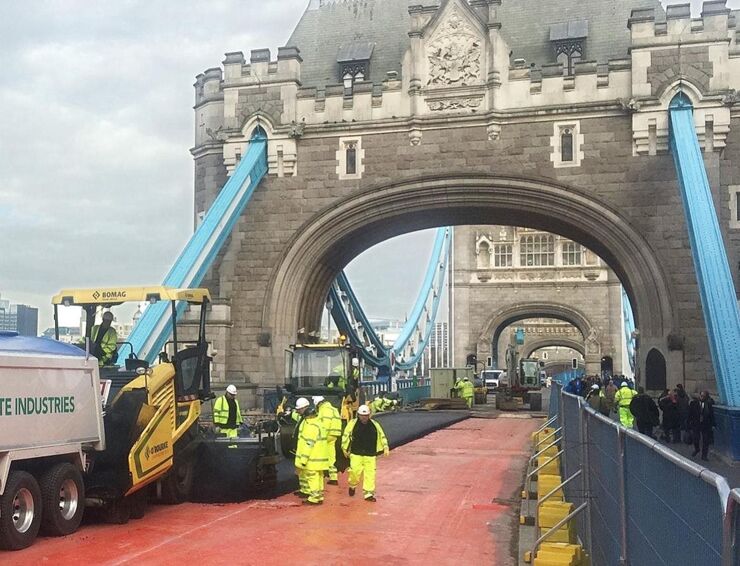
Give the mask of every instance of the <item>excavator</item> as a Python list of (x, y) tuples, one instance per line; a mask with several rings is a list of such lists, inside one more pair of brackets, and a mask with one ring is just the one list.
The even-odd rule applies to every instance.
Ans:
[[(138, 359), (132, 347), (122, 366), (110, 365), (100, 367), (101, 393), (112, 400), (104, 406), (105, 450), (88, 454), (88, 465), (84, 475), (86, 507), (100, 507), (107, 522), (124, 523), (143, 514), (151, 494), (166, 503), (178, 503), (188, 498), (193, 481), (195, 458), (199, 440), (198, 420), (201, 413), (201, 403), (213, 396), (210, 390), (210, 359), (206, 337), (206, 308), (211, 299), (207, 289), (176, 289), (164, 287), (123, 287), (119, 288), (65, 289), (53, 297), (55, 334), (59, 340), (59, 307), (81, 306), (86, 315), (86, 333), (83, 346), (89, 354), (91, 333), (98, 311), (129, 302), (134, 303), (168, 301), (172, 304), (171, 330), (172, 340), (166, 344), (158, 363), (151, 368), (146, 361)], [(178, 341), (176, 303), (183, 301), (200, 311), (197, 339), (190, 342)], [(125, 352), (127, 342), (119, 343), (119, 351)]]

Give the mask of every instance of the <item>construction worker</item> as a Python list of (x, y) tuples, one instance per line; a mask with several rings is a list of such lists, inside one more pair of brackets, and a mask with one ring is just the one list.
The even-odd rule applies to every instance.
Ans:
[(464, 399), (469, 408), (472, 408), (474, 396), (474, 387), (467, 374), (456, 386), (460, 396)]
[(379, 394), (370, 404), (369, 406), (373, 414), (376, 414), (383, 411), (385, 404), (383, 399)]
[(305, 487), (308, 491), (308, 495), (304, 501), (305, 504), (316, 505), (322, 504), (324, 499), (324, 473), (329, 467), (329, 460), (326, 437), (315, 409), (310, 407), (303, 407), (303, 418), (300, 424), (294, 464), (299, 473), (299, 479), (303, 478)]
[(229, 384), (226, 389), (225, 394), (217, 398), (214, 403), (213, 410), (213, 421), (218, 430), (226, 434), (227, 438), (234, 438), (238, 436), (238, 428), (243, 422), (238, 401), (236, 398), (237, 393), (237, 389), (233, 384)]
[(354, 357), (351, 361), (352, 368), (351, 373), (351, 378), (349, 382), (350, 387), (352, 390), (356, 389), (359, 385), (361, 377), (360, 370), (360, 362), (358, 358)]
[(637, 394), (634, 390), (630, 388), (627, 382), (623, 381), (619, 389), (615, 394), (614, 400), (615, 404), (618, 409), (619, 419), (622, 425), (628, 428), (633, 428), (634, 422), (634, 417), (630, 409), (630, 405), (633, 399)]
[(342, 439), (342, 447), (344, 454), (350, 459), (350, 465), (348, 482), (349, 486), (349, 496), (354, 496), (362, 474), (363, 477), (363, 491), (365, 501), (375, 502), (376, 459), (379, 454), (389, 455), (389, 448), (387, 438), (382, 428), (378, 422), (370, 418), (371, 411), (367, 405), (361, 405), (357, 410), (358, 417), (354, 418), (347, 424)]
[(117, 341), (117, 332), (111, 325), (114, 317), (112, 312), (106, 311), (102, 316), (102, 324), (93, 326), (90, 336), (91, 345), (90, 351), (98, 360), (100, 367), (115, 363), (114, 354), (116, 353)]
[(395, 409), (398, 404), (398, 401), (390, 398), (389, 392), (384, 392), (382, 395), (382, 411), (391, 411)]
[(313, 401), (316, 408), (320, 424), (327, 442), (328, 464), (328, 484), (333, 485), (338, 485), (338, 471), (336, 467), (337, 451), (337, 440), (342, 436), (342, 425), (339, 411), (328, 401), (325, 400), (323, 396), (314, 396)]
[[(296, 423), (293, 431), (293, 454), (295, 455), (304, 415), (306, 411), (310, 406), (310, 402), (306, 398), (303, 397), (296, 399), (295, 408), (290, 414), (291, 419)], [(295, 466), (296, 475), (298, 476), (299, 489), (294, 492), (294, 495), (306, 499), (309, 495), (309, 489), (302, 468)]]

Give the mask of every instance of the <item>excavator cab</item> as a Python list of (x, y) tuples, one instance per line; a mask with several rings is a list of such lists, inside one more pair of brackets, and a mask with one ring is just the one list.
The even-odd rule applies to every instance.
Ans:
[[(164, 287), (142, 287), (138, 288), (75, 289), (62, 291), (53, 298), (55, 331), (59, 335), (59, 306), (80, 306), (87, 315), (85, 349), (90, 352), (90, 332), (98, 312), (128, 302), (147, 302), (170, 301), (172, 309), (171, 326), (172, 341), (166, 343), (159, 363), (152, 366), (138, 358), (132, 347), (124, 365), (109, 365), (101, 367), (101, 382), (110, 388), (109, 402), (105, 406), (104, 422), (107, 442), (105, 451), (90, 456), (91, 465), (86, 477), (87, 499), (97, 505), (109, 509), (117, 522), (124, 522), (146, 502), (148, 494), (143, 488), (153, 486), (153, 495), (166, 502), (175, 503), (188, 498), (193, 479), (194, 461), (199, 442), (198, 425), (202, 401), (212, 398), (210, 387), (210, 358), (205, 329), (207, 307), (210, 302), (209, 292), (204, 289), (175, 289)], [(200, 310), (197, 338), (190, 341), (178, 340), (176, 304), (183, 301)], [(119, 340), (118, 349), (124, 352), (127, 342)]]

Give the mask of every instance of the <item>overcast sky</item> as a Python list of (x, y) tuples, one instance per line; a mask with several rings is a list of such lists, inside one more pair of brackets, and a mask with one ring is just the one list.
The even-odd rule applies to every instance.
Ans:
[[(51, 324), (49, 298), (62, 287), (159, 284), (190, 235), (192, 226), (193, 164), (189, 149), (193, 143), (193, 77), (207, 68), (220, 65), (224, 52), (256, 49), (284, 45), (309, 0), (0, 0), (0, 109), (0, 294), (12, 300), (41, 308), (40, 330)], [(386, 243), (358, 258), (348, 270), (354, 286), (371, 316), (402, 317), (414, 301), (417, 285), (410, 277), (398, 278), (399, 273), (421, 276), (432, 245), (433, 232), (406, 236), (407, 240)]]

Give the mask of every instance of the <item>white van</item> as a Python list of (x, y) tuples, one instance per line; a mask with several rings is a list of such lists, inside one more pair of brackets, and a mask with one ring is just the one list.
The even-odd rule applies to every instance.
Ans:
[(506, 385), (507, 383), (505, 370), (497, 369), (488, 369), (481, 371), (480, 378), (484, 383), (488, 393), (492, 393), (497, 388), (501, 385)]

